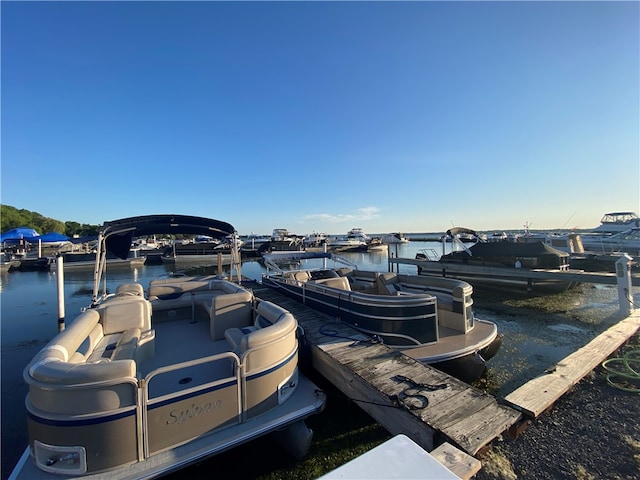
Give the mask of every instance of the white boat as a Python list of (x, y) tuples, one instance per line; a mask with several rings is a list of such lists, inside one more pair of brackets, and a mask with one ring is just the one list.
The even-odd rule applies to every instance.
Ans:
[(346, 236), (341, 236), (330, 238), (327, 244), (330, 249), (337, 251), (366, 251), (368, 248), (368, 243), (372, 240), (364, 232), (362, 228), (353, 228), (348, 232)]
[(303, 241), (305, 248), (314, 248), (323, 247), (323, 245), (327, 243), (329, 239), (329, 235), (323, 232), (314, 232), (309, 234), (304, 237)]
[(423, 363), (432, 365), (467, 382), (474, 382), (486, 369), (486, 361), (493, 357), (501, 345), (501, 338), (494, 323), (475, 318), (473, 311), (472, 286), (463, 281), (435, 276), (404, 275), (392, 272), (384, 273), (348, 268), (280, 271), (263, 275), (262, 284), (293, 298), (306, 305), (335, 317), (352, 327), (376, 338)]
[(605, 213), (601, 220), (600, 225), (593, 230), (592, 233), (609, 235), (622, 232), (634, 228), (640, 227), (640, 218), (635, 212), (629, 211), (624, 211), (620, 212), (615, 212)]
[[(298, 371), (297, 320), (286, 310), (270, 302), (260, 302), (242, 285), (218, 276), (195, 277), (175, 276), (152, 280), (146, 293), (140, 283), (120, 284), (113, 294), (107, 294), (103, 277), (107, 251), (122, 257), (127, 255), (132, 235), (198, 233), (221, 237), (235, 232), (229, 223), (198, 217), (171, 215), (153, 215), (106, 222), (100, 232), (92, 304), (55, 337), (35, 357), (23, 371), (29, 390), (25, 402), (28, 420), (29, 445), (9, 478), (30, 480), (67, 478), (116, 479), (156, 478), (270, 432), (298, 458), (306, 453), (313, 436), (303, 419), (322, 410), (326, 397)], [(234, 265), (238, 280), (241, 276), (239, 257), (236, 251)]]
[(380, 239), (383, 244), (389, 244), (408, 243), (409, 239), (405, 237), (402, 233), (398, 232), (395, 232), (387, 234), (381, 236)]
[(632, 256), (640, 256), (640, 227), (635, 227), (610, 235), (582, 235), (581, 237), (584, 250), (588, 252), (611, 254), (627, 253)]

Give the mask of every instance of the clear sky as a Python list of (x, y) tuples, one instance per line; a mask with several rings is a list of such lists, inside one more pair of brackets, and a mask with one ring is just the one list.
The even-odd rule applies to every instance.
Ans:
[(240, 234), (269, 233), (276, 227), (302, 234), (318, 231), (339, 234), (360, 226), (368, 233), (444, 231), (454, 225), (483, 230), (520, 228), (528, 221), (533, 229), (594, 228), (606, 211), (640, 210), (640, 2), (24, 2), (1, 2), (1, 203), (61, 220), (93, 224), (135, 215), (174, 213), (211, 217), (232, 223)]

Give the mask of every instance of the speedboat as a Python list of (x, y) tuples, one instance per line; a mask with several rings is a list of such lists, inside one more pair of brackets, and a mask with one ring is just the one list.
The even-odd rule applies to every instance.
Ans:
[(29, 445), (9, 478), (30, 480), (67, 478), (116, 479), (156, 478), (263, 435), (273, 434), (294, 457), (304, 456), (313, 438), (303, 419), (322, 410), (326, 398), (298, 369), (298, 326), (294, 315), (277, 305), (256, 299), (251, 291), (242, 286), (239, 257), (234, 247), (234, 267), (237, 279), (215, 276), (192, 277), (173, 275), (151, 281), (146, 292), (140, 283), (120, 284), (112, 294), (106, 291), (105, 269), (107, 252), (126, 258), (133, 236), (153, 234), (204, 234), (220, 238), (235, 232), (230, 224), (216, 220), (180, 215), (152, 215), (107, 222), (100, 231), (92, 303), (33, 358), (23, 371), (28, 390), (26, 401)]
[(472, 286), (463, 281), (433, 276), (404, 275), (392, 272), (384, 273), (348, 268), (284, 271), (262, 275), (262, 284), (278, 291), (308, 306), (331, 316), (421, 362), (431, 365), (470, 383), (479, 378), (486, 368), (486, 361), (493, 357), (501, 345), (501, 338), (494, 323), (475, 318), (472, 308)]

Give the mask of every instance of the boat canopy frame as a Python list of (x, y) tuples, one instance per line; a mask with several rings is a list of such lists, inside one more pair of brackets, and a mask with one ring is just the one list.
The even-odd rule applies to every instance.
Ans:
[[(127, 259), (134, 237), (159, 234), (172, 235), (186, 234), (191, 235), (205, 235), (217, 239), (231, 237), (231, 271), (236, 270), (238, 283), (241, 279), (241, 266), (236, 229), (230, 224), (223, 221), (202, 217), (176, 214), (156, 214), (152, 215), (129, 217), (112, 221), (105, 222), (100, 230), (98, 237), (96, 260), (94, 268), (94, 282), (92, 306), (96, 305), (99, 297), (100, 284), (106, 270), (108, 252), (122, 259)], [(106, 296), (106, 276), (104, 279), (102, 296)]]

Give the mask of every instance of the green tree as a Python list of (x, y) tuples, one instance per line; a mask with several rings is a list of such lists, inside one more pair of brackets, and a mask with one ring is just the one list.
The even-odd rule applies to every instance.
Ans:
[(97, 235), (101, 225), (91, 225), (70, 221), (65, 222), (44, 216), (39, 213), (23, 209), (18, 209), (12, 206), (6, 205), (0, 205), (0, 232), (5, 232), (14, 228), (25, 227), (35, 229), (38, 233), (43, 234), (54, 231), (59, 233), (63, 233), (68, 236), (78, 235), (83, 236)]

